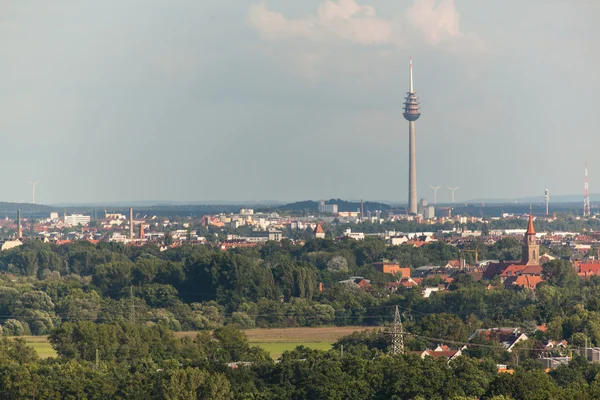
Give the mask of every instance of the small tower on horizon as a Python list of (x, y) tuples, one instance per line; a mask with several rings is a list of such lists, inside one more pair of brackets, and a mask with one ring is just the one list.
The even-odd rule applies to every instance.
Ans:
[(530, 208), (529, 220), (528, 223), (528, 227), (524, 237), (523, 256), (523, 263), (526, 265), (539, 265), (539, 246), (536, 239), (536, 233), (534, 227), (532, 213)]
[(416, 156), (415, 133), (415, 121), (418, 120), (421, 114), (419, 100), (414, 91), (413, 84), (412, 61), (412, 57), (410, 57), (409, 74), (409, 90), (405, 98), (403, 117), (409, 122), (409, 187), (408, 212), (414, 215), (417, 214), (417, 194), (416, 171)]
[(316, 227), (314, 231), (315, 237), (317, 238), (324, 239), (325, 237), (325, 232), (320, 222), (319, 222)]

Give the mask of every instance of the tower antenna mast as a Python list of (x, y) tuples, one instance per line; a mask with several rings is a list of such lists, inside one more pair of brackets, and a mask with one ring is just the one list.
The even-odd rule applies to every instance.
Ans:
[(549, 190), (547, 189), (545, 189), (545, 194), (546, 212), (546, 216), (548, 216), (549, 212)]
[(409, 92), (407, 92), (405, 99), (403, 116), (409, 123), (409, 188), (408, 209), (411, 214), (416, 215), (417, 213), (417, 194), (416, 171), (416, 156), (415, 133), (415, 121), (418, 120), (421, 114), (419, 100), (414, 91), (413, 83), (412, 60), (411, 56), (409, 67)]
[(584, 179), (584, 195), (583, 216), (585, 217), (589, 217), (590, 215), (590, 209), (589, 194), (588, 173), (588, 165), (586, 160), (585, 164)]

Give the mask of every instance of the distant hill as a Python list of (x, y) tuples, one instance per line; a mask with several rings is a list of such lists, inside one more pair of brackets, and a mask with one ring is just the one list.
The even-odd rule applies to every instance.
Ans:
[[(477, 198), (466, 201), (465, 203), (503, 203), (507, 204), (512, 203), (542, 203), (546, 201), (544, 195), (539, 195), (537, 196), (531, 196), (509, 199), (497, 199), (489, 198), (487, 199)], [(576, 195), (553, 195), (550, 192), (550, 203), (574, 203), (583, 202), (583, 193)], [(600, 201), (600, 193), (592, 193), (590, 196), (590, 201)]]
[[(302, 201), (286, 204), (276, 207), (281, 210), (292, 211), (309, 211), (318, 212), (318, 201), (306, 200), (307, 201)], [(326, 201), (326, 204), (337, 204), (339, 212), (357, 211), (361, 206), (360, 202), (345, 201), (340, 199), (331, 199)], [(369, 210), (373, 211), (376, 210), (381, 210), (383, 211), (391, 209), (390, 205), (383, 203), (366, 201), (364, 204), (365, 212)]]
[(38, 217), (42, 215), (49, 216), (49, 213), (53, 211), (58, 211), (53, 207), (44, 205), (27, 203), (20, 203), (0, 202), (0, 217), (8, 216), (9, 218), (13, 218), (17, 215), (17, 211), (21, 210), (23, 217), (32, 216)]

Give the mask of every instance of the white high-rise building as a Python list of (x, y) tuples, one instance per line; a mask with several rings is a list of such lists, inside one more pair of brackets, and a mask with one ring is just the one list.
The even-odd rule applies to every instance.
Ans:
[(337, 214), (338, 212), (338, 205), (336, 204), (325, 204), (324, 200), (319, 202), (318, 211), (321, 213)]
[(78, 225), (86, 226), (88, 225), (91, 219), (91, 217), (86, 215), (78, 214), (73, 214), (71, 215), (65, 215), (64, 220), (64, 224), (68, 226), (80, 226)]

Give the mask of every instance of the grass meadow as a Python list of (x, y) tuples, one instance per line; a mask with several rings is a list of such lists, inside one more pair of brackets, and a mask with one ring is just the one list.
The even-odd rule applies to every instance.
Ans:
[[(348, 335), (356, 331), (362, 331), (366, 329), (374, 329), (356, 326), (349, 326), (345, 327), (326, 327), (304, 328), (284, 328), (262, 329), (252, 329), (244, 331), (251, 345), (259, 346), (269, 352), (273, 358), (278, 359), (284, 351), (292, 350), (300, 345), (314, 349), (325, 350), (330, 349), (332, 344), (341, 337)], [(56, 353), (49, 342), (46, 336), (24, 336), (27, 343), (35, 349), (41, 358), (55, 357)], [(190, 336), (195, 336), (198, 332), (176, 332), (177, 337)]]

